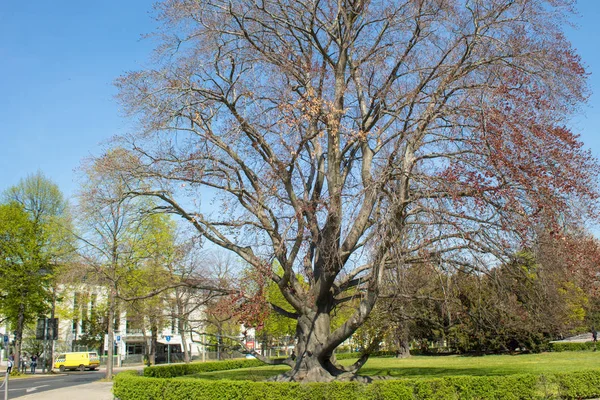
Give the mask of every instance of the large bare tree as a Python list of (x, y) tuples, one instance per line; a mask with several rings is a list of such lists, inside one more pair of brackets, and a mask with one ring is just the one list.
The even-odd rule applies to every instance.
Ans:
[[(211, 243), (235, 253), (263, 275), (275, 281), (295, 312), (278, 311), (297, 320), (297, 359), (283, 361), (292, 367), (280, 380), (311, 381), (354, 379), (367, 357), (346, 369), (336, 363), (333, 351), (367, 319), (376, 302), (384, 270), (400, 263), (416, 263), (428, 260), (480, 270), (506, 256), (529, 239), (538, 220), (552, 221), (554, 216), (570, 217), (575, 207), (584, 216), (595, 200), (597, 165), (564, 123), (586, 97), (585, 70), (561, 31), (573, 4), (567, 0), (306, 0), (169, 0), (157, 6), (163, 24), (155, 67), (127, 74), (117, 82), (125, 109), (140, 120), (139, 132), (121, 138), (119, 145), (129, 149), (136, 158), (123, 173), (135, 174), (143, 184), (130, 190), (131, 195), (151, 195), (163, 200), (163, 210), (180, 215)], [(331, 314), (341, 303), (359, 300), (354, 314), (338, 328), (331, 329)], [(272, 271), (273, 258), (284, 268), (281, 275)], [(215, 206), (199, 200), (215, 195)]]

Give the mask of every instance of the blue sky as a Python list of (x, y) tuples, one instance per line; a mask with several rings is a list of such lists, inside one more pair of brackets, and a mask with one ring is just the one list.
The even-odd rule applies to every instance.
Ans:
[(23, 177), (40, 170), (59, 185), (65, 195), (70, 196), (76, 189), (74, 169), (78, 167), (82, 159), (99, 151), (99, 143), (126, 129), (128, 121), (123, 118), (113, 97), (117, 93), (111, 82), (125, 71), (142, 68), (152, 47), (151, 40), (140, 40), (142, 35), (155, 29), (151, 15), (153, 0), (107, 0), (92, 2), (69, 0), (34, 0), (28, 2), (5, 1), (0, 8), (0, 191), (15, 184)]
[[(113, 97), (116, 92), (112, 84), (115, 78), (127, 71), (144, 67), (153, 44), (151, 40), (140, 40), (141, 36), (154, 30), (156, 24), (152, 18), (152, 0), (107, 0), (92, 2), (69, 0), (33, 0), (29, 1), (3, 1), (0, 7), (0, 191), (17, 183), (22, 178), (39, 170), (59, 185), (65, 196), (72, 196), (77, 187), (75, 170), (83, 158), (99, 153), (100, 143), (115, 135), (126, 131), (130, 122), (123, 118)], [(572, 127), (596, 156), (600, 155), (600, 32), (600, 0), (579, 0), (579, 15), (574, 21), (580, 27), (576, 30), (567, 29), (568, 35), (592, 74), (589, 81), (592, 94), (589, 103), (574, 120)]]

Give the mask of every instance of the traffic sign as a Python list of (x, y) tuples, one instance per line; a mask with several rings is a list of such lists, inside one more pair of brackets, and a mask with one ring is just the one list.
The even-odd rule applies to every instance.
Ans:
[(165, 336), (165, 340), (168, 342), (170, 342), (171, 338), (171, 337), (172, 336), (169, 335)]
[(121, 341), (121, 336), (119, 335), (116, 336), (116, 341), (119, 342)]
[(9, 339), (8, 335), (4, 335), (3, 338), (4, 343), (7, 344), (9, 340)]

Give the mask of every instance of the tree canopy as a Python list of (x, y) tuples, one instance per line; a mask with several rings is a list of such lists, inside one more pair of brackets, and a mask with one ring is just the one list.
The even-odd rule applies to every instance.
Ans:
[(20, 357), (23, 333), (27, 325), (49, 310), (55, 286), (57, 272), (66, 262), (73, 249), (68, 233), (70, 229), (70, 220), (66, 207), (66, 203), (57, 185), (39, 172), (23, 179), (16, 185), (6, 190), (4, 194), (4, 201), (0, 206), (0, 291), (2, 298), (0, 305), (1, 314), (8, 318), (15, 333), (15, 357)]
[[(200, 0), (172, 0), (157, 5), (163, 29), (155, 67), (129, 73), (118, 81), (123, 107), (140, 122), (138, 133), (124, 136), (117, 142), (131, 153), (128, 165), (119, 164), (120, 172), (139, 182), (129, 188), (129, 195), (153, 196), (162, 201), (162, 210), (182, 216), (208, 241), (237, 254), (265, 278), (274, 281), (294, 312), (282, 313), (297, 320), (296, 360), (283, 360), (293, 368), (278, 379), (303, 381), (354, 379), (366, 356), (350, 368), (338, 366), (331, 353), (365, 322), (375, 305), (386, 271), (396, 266), (431, 262), (481, 272), (510, 259), (518, 249), (531, 242), (540, 223), (552, 228), (560, 220), (594, 216), (599, 165), (565, 124), (586, 97), (586, 71), (561, 29), (570, 14), (571, 0), (440, 1), (436, 0), (396, 0), (383, 2), (363, 0), (302, 2), (286, 0), (244, 1)], [(357, 307), (344, 323), (332, 328), (331, 315), (342, 303), (358, 301)], [(284, 271), (277, 275), (270, 266), (275, 258)], [(214, 193), (214, 204), (200, 201)]]

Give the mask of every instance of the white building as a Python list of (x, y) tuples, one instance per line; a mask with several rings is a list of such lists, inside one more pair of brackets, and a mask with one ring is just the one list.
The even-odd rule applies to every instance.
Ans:
[[(94, 350), (100, 350), (102, 354), (106, 354), (106, 338), (104, 338), (104, 349), (93, 349), (83, 343), (82, 338), (94, 328), (90, 325), (96, 323), (98, 328), (98, 321), (105, 317), (106, 297), (106, 290), (101, 287), (85, 285), (61, 287), (59, 296), (62, 300), (56, 307), (56, 315), (59, 319), (59, 326), (58, 339), (55, 344), (55, 352)], [(151, 333), (147, 326), (147, 316), (130, 315), (124, 310), (120, 310), (115, 321), (115, 353), (123, 359), (141, 359), (150, 345)], [(171, 355), (173, 360), (178, 359), (183, 351), (182, 338), (178, 328), (178, 321), (168, 309), (161, 317), (166, 322), (157, 335), (157, 362), (165, 361)], [(190, 338), (190, 333), (186, 332), (186, 342), (191, 357), (201, 357), (205, 349), (200, 338), (196, 333)], [(192, 312), (188, 318), (200, 320), (203, 312), (199, 309)], [(101, 331), (96, 328), (96, 339), (100, 339)]]

